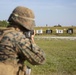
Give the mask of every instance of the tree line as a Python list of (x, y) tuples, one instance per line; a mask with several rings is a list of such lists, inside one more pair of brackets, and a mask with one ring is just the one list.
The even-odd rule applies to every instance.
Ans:
[(2, 22), (0, 19), (0, 27), (6, 27), (10, 24), (5, 20), (2, 20)]

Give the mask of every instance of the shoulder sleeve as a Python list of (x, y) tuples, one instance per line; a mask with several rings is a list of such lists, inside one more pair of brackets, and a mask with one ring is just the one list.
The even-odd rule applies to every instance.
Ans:
[(21, 52), (24, 56), (26, 59), (27, 57), (27, 61), (31, 63), (33, 65), (39, 65), (44, 63), (45, 61), (45, 54), (41, 48), (35, 44), (32, 44), (29, 39), (25, 38), (26, 39), (21, 39), (17, 44), (18, 47)]

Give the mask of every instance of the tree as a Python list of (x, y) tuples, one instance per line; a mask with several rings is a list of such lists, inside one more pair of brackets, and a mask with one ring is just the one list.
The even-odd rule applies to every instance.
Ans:
[(5, 20), (1, 21), (0, 22), (0, 27), (6, 27), (10, 24)]

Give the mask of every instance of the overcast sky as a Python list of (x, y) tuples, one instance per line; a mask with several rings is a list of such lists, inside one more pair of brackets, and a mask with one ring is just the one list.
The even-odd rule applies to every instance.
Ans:
[(61, 24), (63, 26), (69, 26), (73, 25), (76, 26), (76, 0), (0, 0), (0, 20), (7, 20), (9, 16), (15, 7), (20, 6), (24, 6), (29, 8), (33, 10), (35, 15), (36, 26), (46, 26), (46, 24), (49, 26), (53, 26), (59, 24)]

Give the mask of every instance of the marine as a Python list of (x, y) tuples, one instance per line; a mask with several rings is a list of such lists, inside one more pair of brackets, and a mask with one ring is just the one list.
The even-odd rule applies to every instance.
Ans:
[[(12, 67), (12, 65), (16, 67), (17, 69), (16, 68), (17, 72), (16, 70), (15, 75), (20, 75), (19, 71), (21, 71), (18, 69), (22, 69), (24, 71), (23, 75), (26, 75), (26, 69), (28, 69), (28, 67), (23, 63), (26, 61), (28, 61), (30, 64), (35, 65), (40, 65), (45, 63), (45, 54), (43, 50), (36, 44), (34, 40), (35, 32), (34, 28), (35, 26), (35, 18), (34, 14), (32, 10), (26, 7), (20, 6), (19, 6), (15, 8), (12, 12), (8, 19), (9, 24), (7, 28), (2, 31), (0, 32), (2, 32), (0, 42), (0, 63), (8, 64), (9, 63)], [(1, 72), (0, 70), (0, 75), (2, 75)], [(17, 67), (15, 66), (18, 65)], [(22, 75), (22, 73), (20, 74)]]

